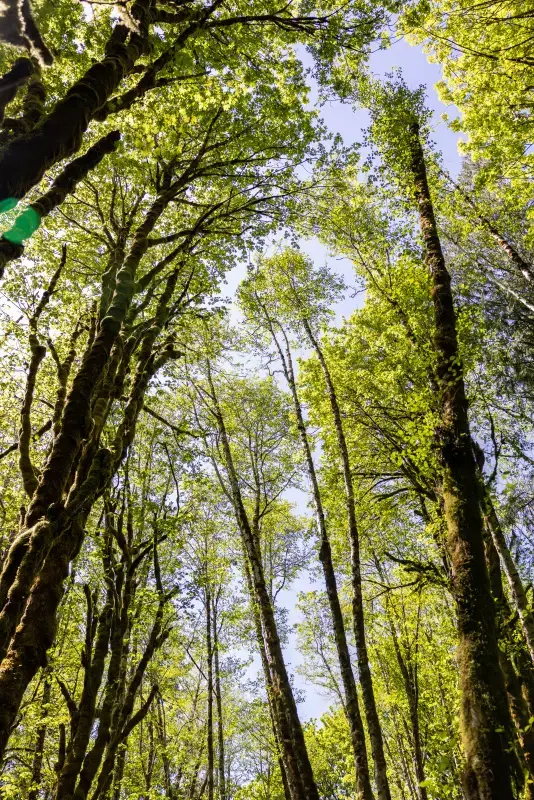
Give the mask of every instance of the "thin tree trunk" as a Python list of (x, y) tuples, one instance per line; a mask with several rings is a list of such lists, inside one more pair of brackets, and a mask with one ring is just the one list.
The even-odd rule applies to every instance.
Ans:
[(402, 676), (408, 702), (413, 746), (414, 764), (417, 783), (417, 788), (418, 800), (427, 800), (428, 795), (424, 784), (425, 780), (425, 776), (423, 754), (421, 743), (419, 720), (418, 697), (418, 689), (414, 674), (414, 670), (408, 666), (402, 654), (393, 622), (390, 619), (390, 627), (395, 651), (397, 659)]
[(166, 729), (165, 712), (162, 698), (159, 696), (157, 700), (157, 730), (160, 747), (164, 775), (165, 791), (167, 800), (175, 800), (175, 795), (174, 788), (171, 777), (171, 768), (169, 756), (167, 749), (167, 738)]
[(206, 618), (206, 642), (207, 664), (207, 752), (208, 756), (207, 777), (208, 800), (213, 800), (214, 796), (214, 746), (213, 723), (213, 656), (212, 641), (211, 592), (206, 585), (205, 596)]
[(492, 537), (495, 548), (498, 554), (507, 579), (512, 599), (520, 619), (524, 637), (534, 663), (534, 615), (529, 607), (525, 590), (513, 558), (507, 545), (502, 528), (489, 493), (485, 490), (484, 499), (484, 511), (488, 527)]
[(36, 735), (36, 741), (32, 765), (31, 776), (31, 788), (29, 792), (27, 800), (38, 800), (41, 778), (44, 753), (44, 747), (47, 729), (48, 707), (50, 702), (51, 686), (49, 675), (45, 673), (43, 688), (41, 710), (41, 719), (37, 728)]
[(94, 650), (89, 636), (87, 637), (86, 656), (89, 662), (85, 667), (84, 684), (81, 698), (77, 708), (76, 727), (68, 748), (64, 765), (58, 780), (58, 785), (56, 793), (56, 800), (69, 800), (73, 795), (75, 787), (86, 753), (94, 723), (97, 697), (101, 684), (108, 651), (113, 612), (113, 587), (108, 576), (108, 585), (106, 601), (100, 616), (96, 633)]
[[(530, 716), (528, 705), (523, 693), (523, 681), (528, 677), (524, 674), (518, 676), (509, 654), (514, 650), (513, 631), (510, 630), (510, 620), (513, 614), (503, 588), (501, 568), (501, 564), (494, 540), (488, 526), (484, 541), (486, 558), (492, 595), (496, 606), (496, 620), (498, 637), (502, 645), (499, 649), (501, 667), (503, 672), (510, 711), (515, 727), (519, 748), (519, 752), (526, 774), (534, 775), (534, 730), (529, 722)], [(534, 796), (534, 784), (528, 784), (526, 790), (526, 799), (533, 800)]]
[(215, 682), (215, 691), (217, 710), (218, 752), (218, 768), (219, 800), (226, 800), (226, 783), (225, 764), (224, 731), (222, 701), (221, 682), (219, 658), (218, 617), (217, 611), (218, 601), (218, 597), (213, 600), (213, 639)]
[[(113, 800), (120, 800), (122, 783), (126, 758), (126, 744), (118, 751), (113, 777)], [(151, 775), (147, 782), (146, 790), (149, 791), (151, 786)]]
[[(260, 555), (254, 544), (250, 530), (247, 536), (248, 546), (248, 551), (255, 592), (260, 612), (271, 674), (274, 694), (278, 699), (279, 713), (287, 718), (290, 732), (292, 746), (296, 759), (305, 797), (309, 800), (318, 800), (318, 795), (310, 763), (293, 693), (285, 665), (280, 640), (278, 634), (273, 610), (266, 585)], [(288, 746), (284, 737), (284, 747)]]
[(534, 305), (523, 297), (511, 287), (489, 274), (487, 277), (488, 281), (493, 284), (506, 294), (513, 298), (517, 302), (529, 311), (532, 316), (534, 313)]
[(417, 792), (410, 769), (409, 762), (405, 750), (403, 739), (400, 730), (400, 722), (395, 719), (395, 736), (397, 743), (397, 747), (399, 754), (403, 773), (406, 785), (410, 793), (413, 800), (417, 800)]
[(290, 346), (286, 334), (281, 330), (285, 343), (285, 354), (279, 343), (273, 325), (266, 309), (262, 306), (274, 343), (278, 350), (284, 374), (290, 388), (298, 427), (311, 484), (321, 543), (319, 553), (331, 615), (338, 658), (345, 697), (344, 708), (349, 726), (355, 765), (357, 795), (364, 800), (373, 800), (364, 730), (360, 712), (356, 684), (352, 668), (343, 617), (337, 588), (337, 584), (323, 506), (316, 472), (296, 384)]
[[(411, 729), (411, 736), (413, 747), (413, 759), (417, 784), (417, 792), (418, 800), (427, 800), (428, 795), (424, 784), (425, 780), (424, 763), (420, 732), (419, 717), (419, 692), (417, 672), (417, 665), (413, 663), (413, 659), (409, 656), (408, 663), (402, 651), (394, 620), (390, 612), (391, 608), (389, 600), (386, 595), (386, 607), (385, 611), (398, 666), (401, 674), (408, 703)], [(375, 554), (374, 560), (380, 578), (384, 583), (384, 575), (379, 560)]]
[(454, 187), (473, 210), (476, 216), (485, 227), (516, 268), (530, 284), (534, 278), (534, 268), (529, 262), (525, 261), (514, 246), (507, 239), (484, 214), (482, 214), (477, 204), (469, 194), (457, 183), (453, 180), (449, 174), (442, 171), (446, 178)]
[[(284, 790), (285, 800), (297, 800), (303, 796), (304, 792), (294, 753), (288, 724), (284, 713), (280, 711), (274, 691), (272, 678), (265, 646), (260, 615), (254, 594), (254, 588), (250, 569), (245, 551), (244, 556), (244, 570), (250, 599), (255, 630), (265, 682), (270, 719), (275, 739), (278, 759)], [(286, 756), (289, 751), (290, 757)]]
[(110, 783), (118, 749), (126, 744), (131, 731), (145, 718), (158, 691), (158, 686), (153, 686), (147, 698), (134, 714), (133, 709), (148, 665), (154, 654), (158, 650), (168, 637), (170, 629), (163, 629), (163, 616), (166, 603), (170, 596), (163, 594), (156, 549), (154, 545), (154, 566), (160, 599), (145, 649), (126, 687), (126, 658), (129, 647), (129, 639), (125, 644), (121, 659), (120, 675), (114, 702), (114, 708), (105, 749), (105, 754), (95, 790), (92, 795), (92, 800), (97, 800), (106, 794)]
[(479, 504), (480, 488), (471, 440), (463, 375), (459, 354), (450, 277), (445, 264), (438, 233), (428, 184), (423, 150), (419, 138), (419, 128), (416, 122), (411, 127), (411, 166), (425, 252), (425, 259), (432, 281), (432, 298), (434, 306), (436, 360), (441, 407), (441, 427), (438, 438), (443, 468), (443, 498), (448, 531), (448, 546), (452, 568), (452, 586), (457, 608), (459, 641), (457, 650), (461, 691), (462, 740), (467, 760), (466, 786), (470, 798), (478, 800), (512, 800), (511, 767), (508, 752), (511, 729), (503, 675), (500, 667), (494, 607), (484, 555), (482, 517)]
[(97, 783), (95, 790), (91, 796), (92, 800), (99, 800), (105, 797), (110, 785), (118, 749), (122, 746), (127, 747), (128, 737), (133, 728), (145, 718), (156, 695), (157, 687), (153, 687), (147, 699), (133, 716), (129, 713), (125, 714), (125, 708), (121, 709), (121, 717), (125, 717), (125, 721), (114, 737), (109, 743), (106, 754)]
[(123, 652), (129, 639), (129, 632), (131, 619), (130, 610), (133, 592), (131, 566), (126, 555), (124, 555), (122, 569), (124, 584), (120, 583), (114, 588), (119, 606), (115, 611), (109, 646), (110, 655), (103, 697), (98, 724), (98, 730), (91, 749), (86, 753), (73, 796), (75, 800), (85, 800), (100, 766), (106, 747), (110, 740), (113, 717), (117, 714), (118, 699), (124, 674), (121, 668), (123, 660)]
[(391, 800), (391, 796), (387, 772), (382, 733), (377, 710), (367, 648), (361, 574), (359, 535), (356, 518), (354, 491), (350, 462), (338, 400), (329, 370), (321, 348), (306, 318), (302, 319), (303, 324), (309, 341), (316, 353), (324, 375), (338, 442), (344, 478), (349, 539), (351, 544), (351, 573), (353, 621), (358, 663), (358, 668), (366, 718), (375, 770), (375, 780), (379, 800)]
[(255, 540), (242, 498), (225, 425), (215, 392), (208, 363), (208, 379), (226, 467), (230, 485), (233, 504), (238, 525), (250, 566), (254, 594), (258, 605), (272, 680), (273, 694), (281, 714), (286, 716), (291, 736), (292, 752), (285, 737), (282, 742), (284, 755), (289, 761), (295, 753), (305, 800), (320, 800), (315, 782), (293, 693), (286, 668), (273, 610), (266, 583), (259, 545)]

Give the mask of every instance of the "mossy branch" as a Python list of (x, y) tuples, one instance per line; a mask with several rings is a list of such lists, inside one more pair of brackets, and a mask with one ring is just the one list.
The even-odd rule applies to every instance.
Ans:
[[(29, 206), (29, 210), (34, 211), (39, 222), (64, 201), (68, 194), (72, 193), (79, 182), (85, 178), (90, 170), (94, 169), (102, 160), (106, 154), (111, 153), (120, 139), (120, 132), (112, 131), (98, 141), (82, 156), (75, 159), (67, 165), (54, 181), (49, 190), (37, 200)], [(0, 240), (0, 279), (7, 264), (23, 254), (23, 243), (9, 239), (8, 232)], [(12, 229), (17, 225), (17, 219)], [(27, 209), (23, 214), (29, 213)]]
[(29, 322), (30, 330), (29, 340), (31, 352), (31, 357), (26, 382), (23, 404), (21, 410), (21, 423), (18, 446), (19, 452), (19, 467), (24, 489), (28, 497), (32, 497), (38, 485), (38, 480), (31, 460), (30, 449), (32, 437), (31, 414), (36, 381), (39, 367), (46, 354), (46, 348), (40, 344), (37, 334), (37, 328), (39, 320), (54, 291), (66, 261), (66, 249), (64, 245), (61, 259), (58, 267), (53, 275), (47, 288), (44, 292)]
[(14, 100), (19, 90), (30, 78), (34, 70), (34, 67), (30, 59), (23, 57), (16, 60), (11, 69), (0, 78), (0, 122), (4, 120), (5, 109), (9, 103)]
[(15, 138), (0, 153), (0, 200), (11, 198), (22, 199), (33, 186), (39, 183), (46, 171), (60, 161), (76, 153), (82, 144), (84, 133), (96, 113), (107, 101), (147, 48), (148, 36), (130, 32), (124, 25), (117, 25), (113, 30), (106, 46), (104, 58), (91, 66), (83, 76), (71, 86), (64, 98), (60, 100), (44, 120), (33, 131)]

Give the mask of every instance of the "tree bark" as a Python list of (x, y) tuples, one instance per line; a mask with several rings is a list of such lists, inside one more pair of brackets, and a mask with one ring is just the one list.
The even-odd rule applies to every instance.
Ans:
[[(69, 163), (54, 181), (50, 189), (29, 207), (37, 216), (39, 222), (55, 208), (63, 202), (67, 195), (73, 192), (77, 184), (85, 178), (89, 172), (101, 162), (105, 155), (112, 152), (120, 138), (120, 131), (112, 131), (99, 140), (83, 155)], [(2, 278), (7, 263), (16, 257), (22, 255), (23, 250), (22, 239), (17, 234), (17, 224), (21, 218), (17, 217), (12, 228), (0, 237), (0, 278)], [(28, 208), (21, 214), (28, 216)]]
[(44, 746), (46, 737), (47, 727), (48, 707), (50, 702), (51, 686), (49, 675), (45, 674), (43, 686), (41, 713), (41, 719), (36, 732), (36, 741), (32, 765), (31, 776), (31, 786), (27, 800), (38, 800), (39, 794), (39, 788), (41, 780), (42, 766), (44, 754)]
[(514, 266), (530, 284), (534, 278), (534, 268), (529, 262), (525, 261), (515, 247), (511, 243), (480, 210), (477, 204), (469, 194), (456, 182), (447, 173), (443, 173), (447, 179), (463, 198), (467, 204), (471, 207), (477, 217), (486, 228), (498, 245), (506, 254)]
[[(520, 759), (523, 763), (524, 771), (527, 775), (534, 775), (534, 731), (529, 721), (531, 715), (527, 699), (529, 692), (528, 680), (532, 681), (532, 669), (517, 672), (510, 654), (518, 647), (514, 639), (514, 630), (510, 629), (513, 613), (503, 588), (500, 558), (488, 525), (486, 528), (484, 542), (486, 559), (492, 595), (496, 606), (496, 621), (498, 638), (501, 643), (499, 650), (501, 668), (503, 672), (511, 716), (515, 727)], [(534, 785), (529, 783), (525, 790), (525, 797), (529, 800), (534, 799)]]
[(58, 779), (58, 786), (56, 792), (56, 800), (70, 800), (73, 795), (77, 779), (89, 744), (91, 732), (94, 724), (97, 698), (101, 685), (108, 648), (113, 616), (113, 593), (114, 589), (108, 576), (108, 584), (106, 601), (99, 618), (95, 641), (94, 649), (91, 648), (92, 642), (88, 636), (85, 651), (85, 658), (88, 662), (85, 666), (84, 683), (81, 697), (78, 705), (76, 726), (67, 750), (65, 761)]
[[(59, 161), (72, 155), (79, 150), (86, 130), (92, 118), (114, 92), (146, 49), (148, 41), (146, 36), (130, 33), (124, 25), (117, 25), (111, 35), (102, 61), (92, 64), (85, 74), (76, 82), (35, 130), (17, 137), (5, 146), (0, 155), (0, 201), (9, 198), (23, 198), (32, 187), (39, 183), (46, 171)], [(141, 9), (145, 4), (138, 1), (137, 6)]]
[(213, 640), (215, 683), (215, 691), (217, 711), (218, 753), (218, 776), (219, 800), (226, 800), (226, 784), (225, 761), (224, 734), (223, 712), (219, 655), (218, 620), (218, 596), (213, 599)]
[(411, 125), (411, 168), (425, 254), (425, 262), (431, 275), (435, 328), (435, 346), (441, 409), (441, 428), (438, 441), (442, 463), (444, 508), (448, 531), (448, 547), (452, 568), (452, 587), (457, 609), (459, 641), (457, 650), (461, 691), (461, 716), (462, 740), (467, 761), (466, 787), (470, 798), (478, 800), (512, 800), (511, 767), (508, 753), (511, 726), (506, 699), (504, 680), (499, 661), (494, 607), (484, 555), (482, 517), (479, 504), (480, 488), (471, 440), (463, 374), (459, 353), (450, 278), (441, 249), (427, 177), (423, 150), (419, 138), (418, 123)]
[(495, 548), (499, 556), (509, 587), (512, 599), (519, 616), (524, 637), (534, 664), (534, 615), (529, 607), (525, 590), (521, 578), (509, 549), (499, 520), (489, 493), (485, 490), (483, 506), (488, 528), (491, 534)]
[(304, 790), (292, 744), (291, 735), (286, 716), (280, 706), (279, 699), (274, 690), (272, 677), (263, 634), (261, 618), (255, 596), (251, 572), (245, 550), (244, 555), (244, 570), (249, 594), (254, 625), (264, 676), (270, 718), (276, 744), (277, 754), (284, 790), (285, 800), (298, 800), (304, 796)]
[(207, 784), (208, 800), (214, 800), (214, 742), (213, 719), (213, 695), (214, 691), (213, 680), (213, 659), (212, 636), (212, 618), (211, 613), (212, 609), (211, 592), (208, 586), (206, 586), (205, 595), (206, 625), (206, 646), (207, 668), (207, 752), (208, 756), (207, 775)]
[(390, 628), (397, 661), (400, 669), (408, 702), (413, 746), (414, 762), (417, 785), (417, 792), (418, 800), (427, 800), (428, 796), (427, 791), (424, 785), (425, 779), (424, 763), (419, 722), (419, 697), (416, 671), (413, 665), (406, 662), (401, 650), (393, 620), (389, 619)]

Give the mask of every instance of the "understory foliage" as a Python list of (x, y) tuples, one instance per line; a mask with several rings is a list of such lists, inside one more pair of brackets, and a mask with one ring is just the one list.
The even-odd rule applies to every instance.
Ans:
[[(532, 224), (532, 117), (534, 82), (533, 2), (434, 0), (399, 2), (137, 0), (117, 3), (37, 0), (34, 20), (54, 59), (24, 48), (32, 22), (21, 32), (8, 2), (0, 20), (0, 596), (0, 799), (5, 800), (534, 800), (534, 359), (534, 244)], [(368, 61), (400, 36), (442, 65), (441, 98), (453, 106), (451, 126), (463, 136), (460, 174), (447, 173), (435, 144), (423, 87), (409, 87), (399, 72), (377, 81)], [(323, 99), (353, 108), (357, 143), (348, 147), (320, 118)]]

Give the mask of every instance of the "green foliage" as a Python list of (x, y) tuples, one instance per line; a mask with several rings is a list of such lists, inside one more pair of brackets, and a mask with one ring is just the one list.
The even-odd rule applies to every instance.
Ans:
[[(0, 199), (3, 245), (25, 246), (23, 257), (6, 263), (0, 314), (0, 545), (6, 582), (14, 543), (25, 543), (27, 511), (36, 511), (34, 484), (57, 491), (32, 530), (51, 531), (46, 551), (72, 541), (63, 577), (54, 585), (57, 615), (43, 605), (37, 627), (54, 631), (52, 644), (36, 666), (14, 719), (0, 774), (1, 798), (66, 799), (60, 787), (81, 720), (89, 720), (84, 758), (103, 738), (103, 748), (87, 795), (95, 800), (287, 800), (273, 696), (260, 655), (268, 635), (260, 620), (232, 484), (234, 478), (250, 525), (295, 698), (326, 693), (330, 706), (323, 716), (304, 723), (305, 744), (320, 798), (331, 800), (356, 797), (354, 759), (332, 622), (319, 563), (320, 543), (293, 394), (284, 377), (292, 365), (325, 513), (343, 619), (354, 668), (352, 581), (343, 467), (322, 365), (309, 342), (319, 342), (338, 399), (354, 485), (367, 642), (393, 800), (462, 800), (463, 753), (460, 741), (455, 618), (443, 502), (434, 313), (408, 166), (414, 124), (419, 125), (442, 244), (451, 276), (474, 447), (487, 493), (492, 499), (521, 585), (532, 584), (533, 370), (534, 283), (531, 187), (532, 10), (527, 3), (473, 5), (445, 0), (406, 3), (264, 2), (152, 3), (148, 28), (124, 33), (129, 45), (145, 37), (141, 54), (78, 132), (73, 153), (44, 166), (23, 200)], [(33, 138), (75, 85), (88, 89), (87, 70), (104, 85), (103, 58), (116, 45), (118, 11), (137, 29), (144, 2), (121, 4), (36, 1), (36, 20), (56, 60), (19, 89), (0, 121), (0, 146), (30, 142), (27, 162), (39, 161)], [(443, 68), (442, 97), (461, 111), (453, 127), (466, 133), (464, 168), (456, 184), (444, 173), (430, 139), (430, 117), (422, 89), (411, 90), (399, 74), (379, 83), (364, 70), (371, 49), (387, 46), (394, 19), (396, 32), (422, 43)], [(526, 712), (511, 745), (523, 770), (533, 709), (532, 666), (510, 581), (497, 570), (503, 589), (499, 646)], [(309, 76), (299, 58), (303, 47), (312, 55), (321, 99), (336, 95), (370, 111), (371, 125), (352, 149), (328, 134), (316, 108), (309, 109)], [(32, 207), (75, 156), (115, 129), (121, 142), (42, 218)], [(336, 304), (350, 291), (344, 279), (299, 250), (297, 238), (315, 236), (333, 255), (351, 260), (359, 293), (352, 315), (335, 325)], [(48, 561), (31, 550), (18, 577), (31, 576), (14, 629), (27, 623), (22, 612)], [(109, 609), (111, 621), (92, 707), (86, 698), (98, 663), (97, 636)], [(234, 307), (225, 296), (228, 273), (242, 275)], [(1, 74), (11, 68), (16, 49), (1, 45)], [(0, 596), (0, 612), (17, 604), (17, 591)], [(100, 370), (89, 371), (102, 353), (101, 338), (112, 330)], [(518, 780), (516, 798), (531, 798)], [(58, 143), (71, 118), (57, 127)], [(369, 730), (364, 731), (373, 775)], [(272, 245), (286, 237), (294, 246)]]
[(523, 203), (528, 197), (527, 185), (531, 179), (532, 157), (530, 142), (531, 99), (533, 70), (531, 38), (529, 34), (532, 15), (532, 3), (524, 2), (474, 4), (456, 2), (416, 2), (406, 6), (401, 25), (413, 41), (423, 42), (431, 59), (442, 65), (443, 77), (439, 89), (444, 102), (456, 106), (460, 112), (460, 118), (452, 121), (454, 128), (467, 134), (462, 148), (481, 168), (477, 178), (478, 183), (505, 195), (511, 192), (516, 196), (516, 202)]

